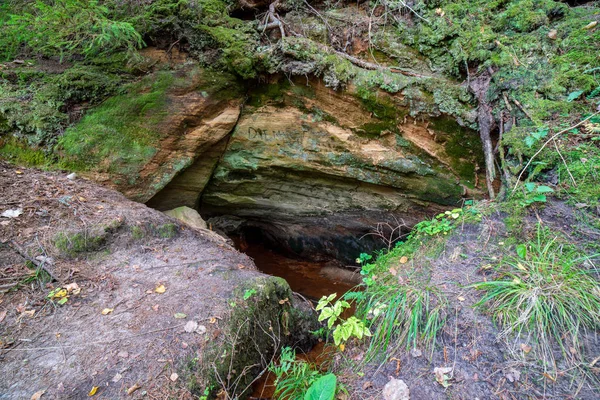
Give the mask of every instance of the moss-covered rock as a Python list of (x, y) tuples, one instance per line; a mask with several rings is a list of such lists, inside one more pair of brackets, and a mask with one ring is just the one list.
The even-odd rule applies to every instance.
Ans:
[[(159, 71), (126, 88), (126, 93), (109, 99), (97, 108), (92, 110), (75, 126), (67, 130), (59, 142), (58, 150), (62, 156), (62, 163), (76, 170), (82, 170), (94, 174), (95, 178), (110, 183), (129, 196), (145, 202), (174, 178), (180, 172), (191, 165), (205, 151), (225, 137), (233, 128), (239, 113), (240, 87), (231, 75), (206, 71), (194, 66), (187, 66), (177, 70)], [(200, 171), (209, 175), (212, 169), (210, 165), (207, 171)]]
[(309, 332), (319, 328), (315, 313), (300, 298), (295, 296), (286, 281), (277, 277), (257, 278), (238, 288), (230, 303), (231, 310), (221, 339), (208, 345), (201, 363), (209, 375), (202, 374), (203, 379), (198, 380), (198, 363), (188, 363), (188, 385), (197, 390), (197, 394), (202, 394), (204, 388), (211, 388), (213, 396), (224, 385), (230, 396), (240, 396), (245, 399), (249, 394), (249, 385), (283, 346), (292, 346), (305, 351), (309, 350), (316, 341), (316, 337)]

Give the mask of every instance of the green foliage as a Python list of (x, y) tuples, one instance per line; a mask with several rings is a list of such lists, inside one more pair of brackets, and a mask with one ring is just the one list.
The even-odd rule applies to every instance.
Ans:
[(343, 300), (339, 300), (332, 304), (332, 302), (338, 294), (335, 293), (328, 296), (323, 296), (319, 301), (315, 309), (320, 312), (317, 320), (322, 321), (327, 320), (327, 328), (331, 330), (336, 323), (338, 323), (333, 331), (334, 344), (337, 346), (348, 341), (351, 337), (355, 337), (360, 340), (365, 336), (371, 336), (371, 333), (364, 322), (353, 316), (346, 319), (341, 317), (344, 310), (351, 307), (347, 301)]
[(126, 94), (111, 98), (83, 118), (79, 124), (68, 129), (58, 142), (66, 160), (85, 170), (93, 168), (123, 173), (135, 178), (139, 167), (155, 154), (160, 134), (156, 126), (165, 115), (166, 92), (174, 84), (175, 78), (173, 73), (164, 71), (146, 78), (140, 82), (128, 86)]
[(483, 292), (482, 298), (476, 305), (480, 310), (491, 313), (494, 319), (502, 328), (502, 336), (510, 338), (522, 337), (534, 344), (532, 353), (544, 361), (545, 367), (555, 367), (552, 345), (555, 343), (559, 345), (567, 359), (577, 363), (582, 356), (580, 337), (586, 330), (595, 330), (600, 328), (600, 288), (593, 265), (575, 246), (564, 242), (540, 226), (535, 241), (517, 246), (517, 255), (504, 257), (495, 268), (493, 279), (471, 285), (474, 288)]
[(304, 400), (333, 400), (336, 393), (337, 379), (334, 374), (330, 373), (321, 377), (312, 384), (309, 388), (304, 397)]
[(547, 199), (546, 194), (554, 192), (553, 189), (545, 185), (539, 185), (532, 182), (528, 182), (523, 185), (524, 191), (524, 197), (520, 204), (520, 205), (525, 207), (531, 205), (535, 203), (546, 203)]
[(18, 14), (10, 14), (0, 24), (0, 48), (2, 52), (1, 57), (6, 60), (12, 59), (24, 48), (29, 51), (46, 56), (52, 56), (69, 57), (76, 54), (80, 54), (86, 57), (110, 53), (118, 50), (125, 49), (131, 51), (141, 47), (143, 43), (140, 34), (127, 22), (115, 21), (108, 18), (109, 10), (96, 0), (58, 0), (48, 1), (36, 0)]
[(74, 257), (78, 254), (98, 250), (104, 243), (106, 239), (106, 236), (104, 232), (100, 233), (83, 232), (71, 233), (59, 232), (54, 239), (54, 246), (63, 254), (70, 257)]
[[(429, 221), (425, 220), (420, 222), (414, 226), (412, 234), (422, 234), (430, 236), (435, 236), (439, 234), (446, 235), (454, 229), (456, 220), (463, 215), (463, 209), (457, 208), (437, 215), (436, 217)], [(477, 213), (477, 210), (473, 208), (469, 208), (469, 211)]]
[(311, 365), (303, 360), (296, 359), (295, 351), (288, 347), (284, 347), (281, 352), (279, 363), (269, 365), (269, 371), (275, 375), (275, 387), (276, 385), (275, 396), (278, 399), (301, 399), (314, 382), (315, 382), (323, 375)]
[(255, 294), (257, 293), (256, 289), (246, 289), (244, 293), (243, 298), (244, 300), (248, 300), (250, 298)]

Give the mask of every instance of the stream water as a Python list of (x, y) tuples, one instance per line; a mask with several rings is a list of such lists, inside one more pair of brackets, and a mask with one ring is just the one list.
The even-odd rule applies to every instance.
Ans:
[[(240, 244), (238, 240), (236, 244), (239, 250), (243, 251), (253, 259), (256, 266), (261, 272), (283, 278), (287, 281), (293, 291), (299, 293), (312, 300), (317, 300), (325, 295), (336, 293), (340, 296), (348, 291), (352, 290), (355, 284), (339, 279), (332, 278), (331, 275), (326, 276), (322, 272), (324, 268), (330, 267), (330, 263), (310, 261), (291, 257), (268, 248), (262, 243)], [(297, 353), (297, 358), (311, 363), (320, 369), (325, 369), (335, 350), (334, 346), (319, 341), (308, 353)], [(268, 400), (273, 398), (275, 389), (274, 382), (275, 377), (270, 373), (266, 373), (255, 384), (250, 399)]]

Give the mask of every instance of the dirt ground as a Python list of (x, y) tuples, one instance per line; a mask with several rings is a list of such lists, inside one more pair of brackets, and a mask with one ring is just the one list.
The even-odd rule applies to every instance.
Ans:
[[(596, 378), (585, 380), (562, 360), (558, 359), (559, 376), (545, 375), (537, 360), (529, 356), (515, 357), (504, 340), (498, 338), (499, 331), (488, 316), (476, 311), (473, 307), (481, 295), (467, 285), (485, 280), (487, 273), (484, 266), (493, 262), (512, 249), (505, 242), (508, 236), (502, 214), (498, 213), (484, 219), (481, 224), (460, 226), (447, 240), (438, 254), (417, 256), (412, 262), (412, 267), (427, 267), (432, 273), (431, 283), (440, 289), (448, 299), (448, 313), (445, 326), (438, 338), (434, 353), (421, 349), (417, 351), (401, 351), (391, 355), (388, 363), (371, 363), (358, 369), (365, 376), (357, 377), (356, 371), (344, 367), (342, 380), (349, 388), (352, 399), (381, 399), (381, 391), (390, 378), (402, 379), (409, 387), (411, 400), (457, 399), (464, 400), (505, 399), (600, 399), (600, 367), (586, 370)], [(586, 224), (587, 217), (563, 202), (554, 201), (525, 217), (522, 224), (524, 237), (533, 236), (538, 222), (566, 235), (576, 243), (592, 243), (600, 238), (600, 232)], [(600, 338), (591, 333), (585, 337), (586, 364), (600, 356)], [(447, 389), (436, 381), (434, 371), (436, 367), (450, 369)], [(347, 348), (346, 360), (360, 361), (364, 354), (364, 348)], [(342, 359), (337, 359), (338, 365), (346, 365)], [(526, 338), (519, 338), (527, 345)]]
[[(181, 370), (184, 361), (199, 359), (205, 346), (219, 337), (227, 314), (227, 303), (236, 288), (261, 276), (248, 257), (237, 252), (220, 237), (209, 231), (193, 230), (154, 210), (128, 200), (118, 193), (78, 178), (70, 179), (64, 174), (17, 168), (0, 162), (0, 214), (11, 209), (23, 212), (16, 217), (0, 219), (0, 399), (29, 399), (37, 393), (43, 393), (42, 398), (81, 399), (96, 391), (93, 398), (104, 399), (127, 398), (192, 398)], [(31, 276), (40, 266), (56, 278), (50, 282), (43, 282)], [(55, 288), (67, 288), (66, 296), (47, 297)]]

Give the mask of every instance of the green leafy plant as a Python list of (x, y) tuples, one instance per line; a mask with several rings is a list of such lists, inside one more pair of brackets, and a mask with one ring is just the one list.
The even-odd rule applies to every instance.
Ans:
[(538, 185), (532, 182), (528, 182), (524, 184), (524, 199), (519, 203), (523, 206), (526, 207), (531, 205), (535, 203), (546, 203), (547, 199), (546, 194), (554, 192), (553, 189), (545, 185)]
[(336, 376), (331, 373), (321, 377), (312, 384), (309, 388), (304, 397), (304, 400), (333, 400), (336, 392), (337, 380)]
[(543, 128), (539, 128), (535, 131), (530, 133), (525, 137), (524, 142), (527, 147), (530, 148), (536, 143), (547, 136), (549, 132), (549, 129), (545, 127), (541, 127)]
[(256, 289), (246, 289), (244, 293), (243, 298), (244, 300), (248, 300), (250, 298), (255, 294), (257, 293)]
[(458, 219), (463, 213), (463, 209), (457, 208), (437, 215), (436, 217), (431, 220), (422, 221), (415, 225), (413, 229), (414, 232), (432, 236), (440, 234), (446, 235), (455, 227), (452, 221)]
[[(600, 328), (600, 286), (595, 276), (597, 270), (591, 270), (592, 265), (588, 257), (582, 256), (575, 246), (561, 241), (546, 229), (539, 227), (535, 241), (518, 245), (515, 256), (506, 257), (494, 268), (495, 275), (493, 279), (471, 285), (475, 289), (482, 291), (483, 295), (476, 307), (485, 312), (490, 312), (494, 319), (502, 328), (501, 336), (521, 338), (532, 343), (534, 347), (530, 351), (544, 361), (545, 367), (555, 365), (552, 344), (557, 343), (568, 360), (580, 359), (582, 355), (580, 337), (583, 331)], [(516, 352), (525, 351), (515, 347)]]
[(354, 316), (345, 319), (340, 316), (344, 310), (351, 307), (347, 301), (343, 300), (339, 300), (332, 304), (332, 302), (338, 294), (334, 293), (329, 296), (323, 296), (319, 301), (315, 309), (320, 312), (318, 319), (320, 321), (327, 320), (327, 325), (328, 329), (332, 329), (334, 325), (333, 336), (335, 345), (337, 346), (348, 341), (351, 337), (355, 337), (360, 340), (365, 336), (371, 336), (370, 330), (366, 327), (365, 323)]
[(305, 361), (296, 359), (295, 351), (289, 347), (284, 347), (281, 352), (280, 358), (277, 364), (273, 363), (268, 367), (269, 371), (275, 375), (275, 397), (278, 399), (298, 399), (303, 397), (303, 396), (311, 386), (315, 382), (323, 375), (320, 372), (313, 368), (312, 365)]

